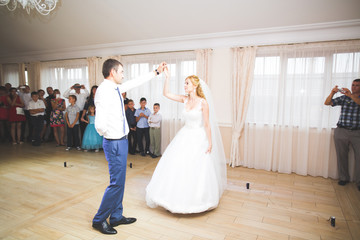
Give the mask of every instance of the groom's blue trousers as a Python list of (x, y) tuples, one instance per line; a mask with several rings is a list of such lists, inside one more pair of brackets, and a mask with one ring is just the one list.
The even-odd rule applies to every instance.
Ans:
[(128, 141), (126, 138), (114, 140), (107, 139), (103, 138), (103, 148), (108, 165), (109, 169), (110, 179), (110, 185), (106, 189), (101, 203), (97, 213), (93, 219), (93, 223), (100, 223), (106, 220), (110, 215), (110, 224), (115, 222), (121, 220), (123, 211), (123, 207), (122, 203), (123, 199), (125, 183), (126, 175), (127, 160), (128, 150)]

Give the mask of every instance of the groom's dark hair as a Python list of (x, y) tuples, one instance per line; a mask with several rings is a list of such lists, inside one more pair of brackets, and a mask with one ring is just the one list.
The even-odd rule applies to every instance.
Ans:
[(103, 64), (102, 72), (105, 79), (106, 78), (109, 76), (112, 69), (118, 70), (118, 66), (120, 65), (123, 66), (118, 60), (114, 59), (107, 59)]

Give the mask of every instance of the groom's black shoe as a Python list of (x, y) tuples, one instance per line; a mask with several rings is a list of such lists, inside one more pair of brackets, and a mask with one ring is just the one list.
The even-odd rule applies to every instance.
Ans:
[(117, 232), (113, 227), (108, 224), (106, 220), (104, 222), (100, 223), (93, 223), (92, 226), (93, 228), (98, 230), (99, 231), (104, 234), (116, 234)]
[(129, 224), (133, 223), (138, 219), (134, 218), (128, 218), (124, 217), (120, 220), (112, 223), (110, 223), (111, 227), (113, 227), (124, 224)]

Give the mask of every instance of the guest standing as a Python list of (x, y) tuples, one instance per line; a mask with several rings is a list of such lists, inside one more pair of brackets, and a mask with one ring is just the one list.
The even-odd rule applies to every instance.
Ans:
[(83, 122), (85, 122), (87, 125), (86, 121), (84, 121), (85, 119), (86, 114), (88, 111), (89, 106), (95, 106), (94, 100), (95, 98), (96, 91), (98, 87), (99, 86), (95, 85), (91, 87), (90, 95), (87, 99), (85, 103), (84, 108), (81, 115), (80, 116), (80, 121)]
[(8, 96), (6, 88), (4, 86), (0, 86), (0, 135), (1, 141), (6, 141), (7, 136), (6, 132), (7, 130), (8, 112), (8, 107), (9, 105), (7, 100), (7, 96)]
[(69, 101), (70, 105), (66, 108), (65, 113), (65, 118), (67, 125), (67, 146), (66, 150), (69, 151), (74, 146), (77, 150), (81, 150), (80, 144), (79, 133), (79, 120), (80, 110), (78, 106), (76, 104), (77, 98), (74, 94), (69, 96)]
[(41, 134), (44, 124), (44, 119), (45, 105), (43, 101), (38, 99), (40, 98), (39, 97), (38, 92), (32, 92), (31, 95), (32, 100), (29, 103), (28, 108), (30, 116), (31, 123), (33, 127), (33, 138), (32, 145), (35, 146), (40, 146), (41, 144)]
[[(53, 132), (57, 145), (55, 146), (65, 146), (64, 142), (65, 128), (65, 122), (63, 112), (65, 109), (65, 100), (60, 97), (60, 91), (57, 89), (54, 90), (54, 95), (55, 95), (53, 99), (51, 99), (52, 111), (50, 115), (50, 125), (53, 130)], [(59, 138), (58, 130), (60, 130), (60, 136)]]
[(45, 116), (47, 104), (45, 97), (44, 99), (45, 91), (41, 89), (38, 90), (39, 100), (40, 100), (44, 103), (45, 107), (44, 118), (44, 122), (42, 130), (40, 136), (42, 142), (46, 141), (45, 140), (44, 138), (47, 127), (46, 129), (46, 123), (47, 123), (45, 119)]
[(24, 104), (23, 102), (17, 93), (17, 89), (15, 88), (10, 88), (10, 92), (8, 97), (7, 98), (8, 103), (10, 107), (9, 110), (9, 120), (11, 127), (11, 131), (12, 143), (15, 144), (21, 144), (24, 142), (22, 141), (21, 140), (21, 126), (22, 122), (25, 122), (26, 120), (25, 114), (23, 110)]
[[(140, 152), (142, 156), (146, 156), (146, 154), (150, 154), (149, 148), (150, 146), (149, 126), (148, 122), (148, 118), (152, 112), (146, 107), (147, 101), (144, 97), (140, 99), (140, 108), (136, 110), (135, 114), (133, 115), (136, 117), (137, 125), (136, 134), (137, 132), (137, 138), (139, 149)], [(143, 138), (145, 135), (145, 143), (146, 143), (145, 147), (145, 151), (144, 152), (143, 142)]]
[(149, 125), (150, 129), (149, 136), (150, 134), (150, 141), (152, 152), (150, 155), (152, 158), (156, 158), (161, 155), (161, 128), (160, 130), (161, 125), (162, 117), (160, 113), (159, 112), (160, 108), (160, 104), (159, 103), (155, 103), (153, 107), (154, 113), (151, 114), (148, 120)]
[(98, 134), (95, 128), (95, 106), (91, 104), (88, 108), (88, 112), (86, 116), (87, 120), (87, 126), (84, 135), (82, 143), (82, 150), (83, 148), (85, 153), (89, 150), (95, 150), (95, 152), (99, 152), (99, 149), (102, 148), (103, 137)]
[(52, 87), (47, 87), (46, 91), (47, 91), (48, 96), (45, 98), (46, 104), (45, 116), (46, 126), (46, 130), (49, 126), (50, 128), (50, 132), (48, 137), (47, 140), (48, 141), (50, 142), (54, 140), (54, 133), (51, 128), (50, 119), (50, 115), (51, 115), (53, 110), (52, 108), (52, 104), (51, 100), (55, 99), (54, 91)]
[(128, 102), (128, 108), (126, 111), (126, 117), (129, 129), (128, 138), (129, 146), (128, 151), (131, 155), (135, 155), (137, 143), (136, 128), (136, 118), (134, 115), (136, 110), (134, 107), (134, 101), (131, 99), (129, 99)]
[[(341, 106), (341, 111), (339, 120), (337, 124), (337, 127), (334, 132), (334, 139), (337, 156), (339, 179), (338, 184), (343, 186), (347, 184), (350, 180), (348, 165), (349, 144), (353, 146), (355, 158), (355, 181), (360, 192), (360, 79), (355, 79), (352, 83), (351, 91), (344, 87), (341, 91), (336, 85), (332, 90), (330, 94), (325, 101), (325, 105), (336, 106)], [(338, 92), (343, 94), (342, 96), (335, 98), (332, 97)]]
[[(84, 85), (79, 85), (81, 84), (76, 83), (69, 89), (65, 91), (63, 95), (65, 98), (69, 98), (70, 94), (76, 96), (76, 104), (80, 110), (79, 115), (80, 113), (80, 118), (83, 114), (83, 112), (86, 101), (89, 95), (89, 91), (86, 89)], [(84, 122), (80, 122), (80, 126), (81, 140), (82, 138), (87, 124)]]
[[(21, 140), (24, 141), (25, 141), (25, 137), (26, 139), (29, 143), (30, 142), (33, 140), (32, 133), (33, 135), (33, 126), (32, 126), (30, 114), (28, 108), (29, 103), (31, 100), (31, 95), (30, 88), (28, 85), (24, 85), (19, 87), (18, 92), (19, 95), (24, 104), (24, 111), (26, 119), (26, 121), (22, 122), (21, 131)], [(26, 138), (25, 136), (27, 130), (28, 132), (28, 134)]]

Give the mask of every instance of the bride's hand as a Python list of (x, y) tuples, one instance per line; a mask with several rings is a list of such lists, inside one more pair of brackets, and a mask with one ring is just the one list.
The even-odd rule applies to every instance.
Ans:
[(164, 73), (166, 78), (169, 79), (170, 77), (170, 72), (167, 66), (164, 68)]
[(206, 152), (207, 155), (209, 153), (210, 155), (212, 148), (212, 144), (210, 144)]

